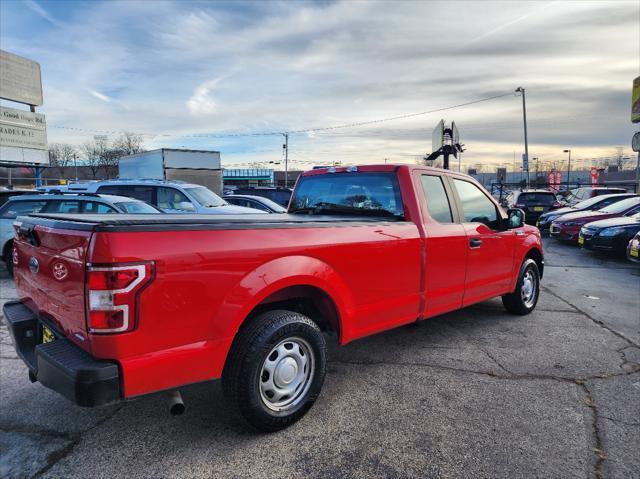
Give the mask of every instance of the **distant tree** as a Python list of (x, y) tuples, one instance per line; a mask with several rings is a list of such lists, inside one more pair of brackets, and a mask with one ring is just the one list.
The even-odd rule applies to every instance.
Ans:
[(104, 171), (107, 178), (115, 178), (118, 174), (119, 159), (124, 156), (145, 151), (143, 147), (143, 141), (141, 136), (128, 132), (123, 132), (111, 142), (104, 137), (94, 137), (94, 140), (83, 145), (83, 150), (85, 154), (85, 163), (89, 168), (95, 179), (100, 169)]
[(112, 148), (119, 151), (122, 156), (139, 153), (145, 151), (143, 144), (143, 140), (142, 136), (130, 132), (124, 131), (113, 141)]
[(58, 170), (60, 177), (63, 177), (65, 168), (72, 165), (76, 157), (77, 153), (76, 148), (72, 145), (64, 143), (53, 143), (49, 145), (48, 155), (49, 154), (50, 165)]

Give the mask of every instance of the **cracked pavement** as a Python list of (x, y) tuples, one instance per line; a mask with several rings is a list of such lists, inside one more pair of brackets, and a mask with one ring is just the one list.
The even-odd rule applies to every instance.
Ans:
[[(263, 436), (243, 429), (228, 414), (218, 382), (182, 388), (187, 411), (182, 417), (170, 417), (163, 393), (118, 405), (96, 409), (79, 408), (27, 378), (26, 367), (17, 359), (3, 322), (0, 326), (0, 476), (4, 478), (43, 477), (113, 478), (186, 477), (530, 477), (639, 478), (640, 472), (640, 266), (545, 240), (546, 265), (541, 299), (535, 312), (525, 317), (508, 316), (496, 300), (357, 341), (344, 347), (330, 347), (327, 376), (321, 398), (303, 420), (283, 432)], [(15, 292), (8, 279), (0, 279), (0, 302), (14, 298)]]

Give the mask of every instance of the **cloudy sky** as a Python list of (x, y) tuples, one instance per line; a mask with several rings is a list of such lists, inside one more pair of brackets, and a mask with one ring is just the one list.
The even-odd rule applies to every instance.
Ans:
[(49, 141), (79, 144), (101, 133), (127, 130), (143, 134), (146, 147), (179, 147), (221, 150), (224, 165), (277, 162), (283, 157), (281, 135), (227, 136), (223, 135), (306, 130), (388, 118), (434, 110), (503, 94), (500, 98), (450, 110), (353, 127), (295, 133), (290, 136), (291, 167), (338, 161), (349, 164), (389, 161), (410, 162), (431, 150), (431, 131), (440, 118), (457, 121), (465, 147), (464, 164), (512, 164), (523, 152), (521, 97), (511, 94), (521, 84), (527, 91), (530, 156), (549, 162), (565, 160), (562, 150), (571, 147), (573, 159), (611, 156), (619, 146), (630, 155), (629, 143), (635, 128), (630, 122), (631, 80), (640, 74), (640, 1), (455, 2), (275, 1), (250, 2), (90, 1), (3, 0), (0, 4), (0, 48), (41, 62), (45, 103), (40, 110), (47, 115)]

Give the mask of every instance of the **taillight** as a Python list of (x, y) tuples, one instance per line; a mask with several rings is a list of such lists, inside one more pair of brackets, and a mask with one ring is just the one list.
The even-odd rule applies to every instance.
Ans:
[(137, 299), (142, 289), (152, 280), (153, 270), (153, 263), (132, 264), (108, 266), (88, 266), (87, 293), (88, 329), (92, 334), (129, 332), (135, 328)]
[(526, 205), (525, 204), (517, 203), (513, 205), (512, 204), (512, 208), (517, 208), (521, 209), (526, 207)]

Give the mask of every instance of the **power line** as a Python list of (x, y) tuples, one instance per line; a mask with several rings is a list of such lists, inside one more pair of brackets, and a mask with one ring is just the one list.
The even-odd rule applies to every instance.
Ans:
[[(406, 114), (373, 120), (354, 122), (330, 126), (283, 131), (260, 132), (244, 133), (206, 134), (208, 133), (183, 135), (177, 134), (171, 134), (135, 133), (140, 136), (161, 137), (196, 138), (222, 138), (245, 137), (270, 136), (279, 136), (285, 134), (297, 134), (318, 132), (356, 127), (410, 118), (454, 109), (489, 101), (508, 96), (514, 95), (514, 92), (509, 92), (453, 105), (420, 112)], [(48, 127), (88, 133), (119, 134), (122, 131), (88, 129), (51, 124)]]

